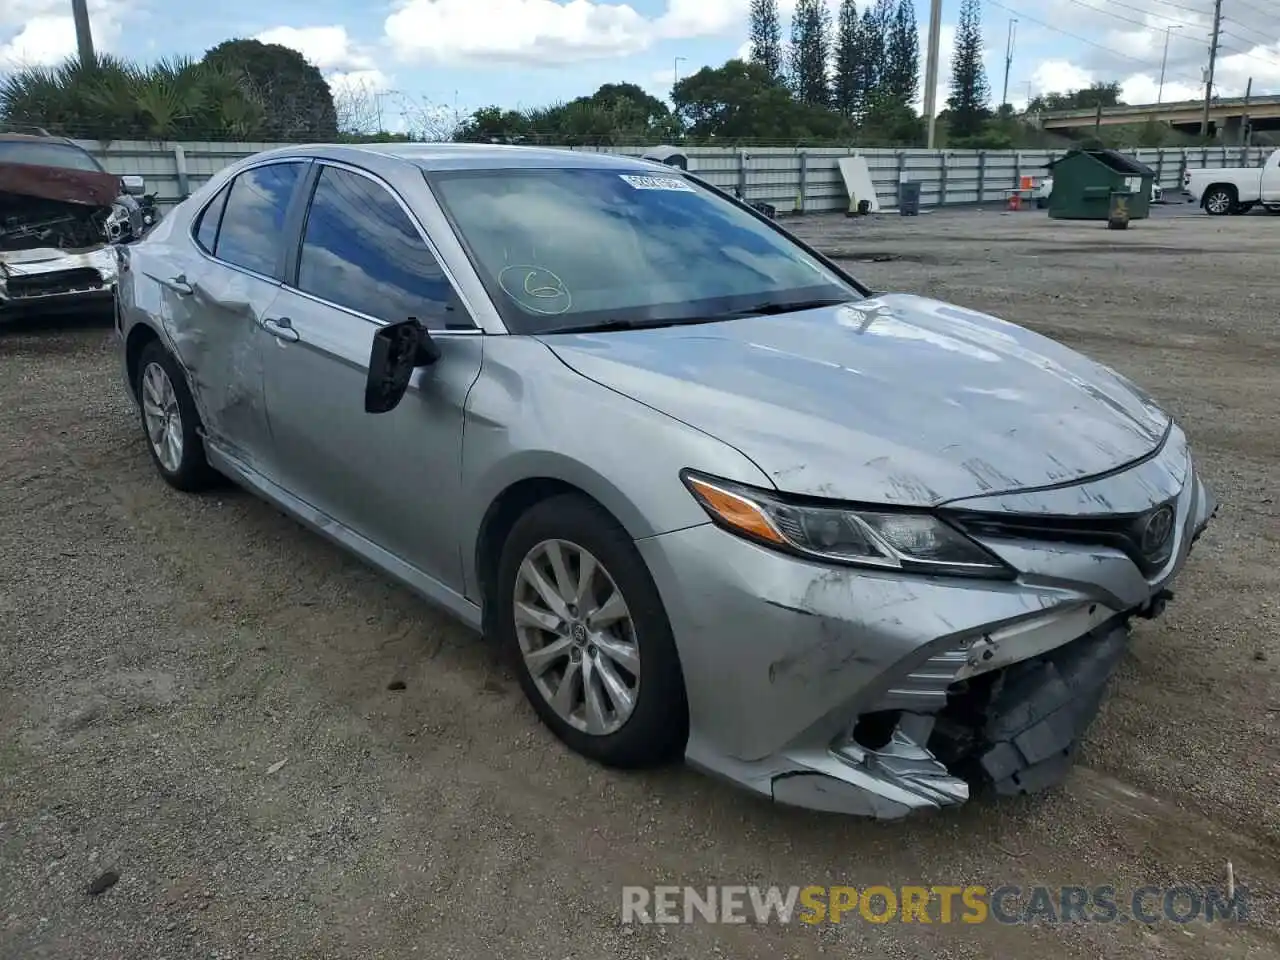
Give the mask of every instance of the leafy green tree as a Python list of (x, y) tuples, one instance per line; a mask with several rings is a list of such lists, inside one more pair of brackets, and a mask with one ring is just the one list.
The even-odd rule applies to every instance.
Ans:
[(461, 124), (454, 138), (466, 142), (541, 142), (568, 145), (619, 145), (674, 140), (680, 137), (679, 125), (667, 106), (634, 83), (603, 84), (593, 95), (578, 97), (571, 101), (521, 112), (493, 106), (477, 110)]
[(777, 0), (752, 0), (750, 8), (750, 61), (763, 66), (776, 80), (781, 80), (783, 75), (783, 55), (781, 21)]
[(1120, 98), (1120, 84), (1116, 82), (1096, 82), (1088, 87), (1063, 93), (1046, 93), (1033, 98), (1027, 106), (1030, 112), (1095, 108), (1099, 106), (1110, 107), (1122, 105)]
[(833, 89), (833, 106), (843, 115), (850, 118), (860, 117), (864, 106), (863, 89), (862, 57), (863, 53), (860, 21), (855, 0), (841, 0), (837, 18), (835, 48), (835, 67)]
[(917, 26), (912, 0), (899, 0), (888, 29), (884, 76), (884, 82), (887, 94), (897, 102), (908, 105), (914, 104), (919, 88), (920, 53)]
[(830, 55), (831, 16), (825, 0), (798, 0), (792, 20), (791, 47), (791, 81), (796, 97), (803, 103), (825, 106), (831, 104), (831, 91), (828, 67)]
[(885, 35), (883, 26), (882, 3), (864, 6), (857, 32), (857, 69), (858, 105), (855, 114), (860, 121), (864, 121), (871, 106), (879, 97), (885, 57)]
[(829, 141), (848, 138), (852, 133), (845, 119), (831, 109), (797, 101), (786, 87), (772, 78), (762, 65), (732, 59), (718, 69), (708, 67), (680, 80), (673, 89), (672, 100), (689, 137), (699, 140)]
[(285, 141), (314, 140), (332, 140), (337, 138), (337, 115), (331, 91), (321, 72), (297, 51), (279, 44), (268, 44), (252, 39), (233, 39), (219, 44), (206, 52), (203, 62), (212, 67), (240, 72), (265, 109), (264, 136)]
[(983, 62), (983, 39), (981, 29), (981, 0), (962, 0), (952, 62), (951, 92), (947, 102), (949, 114), (948, 134), (950, 144), (956, 145), (968, 138), (980, 137), (991, 114), (989, 107), (990, 89)]

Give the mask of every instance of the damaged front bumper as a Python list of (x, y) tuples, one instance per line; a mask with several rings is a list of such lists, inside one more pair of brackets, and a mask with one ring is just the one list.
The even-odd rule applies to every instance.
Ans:
[(40, 248), (0, 253), (0, 318), (21, 311), (44, 311), (60, 307), (77, 307), (96, 300), (109, 301), (113, 295), (117, 276), (117, 259), (114, 249), (108, 245), (84, 250), (67, 250), (52, 248)]
[[(1157, 457), (1103, 482), (1115, 510), (1147, 497), (1144, 509), (1167, 499), (1176, 510), (1172, 550), (1161, 569), (1147, 575), (1121, 550), (1109, 545), (986, 538), (981, 542), (1021, 572), (1016, 582), (899, 575), (813, 564), (748, 543), (708, 524), (638, 541), (671, 618), (689, 696), (690, 734), (686, 755), (690, 763), (778, 801), (812, 809), (885, 818), (964, 803), (976, 783), (1003, 793), (1032, 793), (1062, 780), (1126, 647), (1131, 617), (1158, 615), (1193, 543), (1217, 508), (1194, 471), (1184, 437), (1175, 428)], [(1103, 502), (1088, 485), (1009, 499), (998, 507), (1051, 514), (1071, 500)]]

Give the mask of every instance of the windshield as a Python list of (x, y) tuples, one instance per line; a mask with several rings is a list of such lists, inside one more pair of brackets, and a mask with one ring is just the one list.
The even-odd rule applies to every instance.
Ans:
[(71, 144), (36, 141), (8, 141), (0, 140), (0, 163), (13, 163), (46, 166), (83, 171), (104, 172), (103, 168), (89, 153)]
[(847, 301), (860, 298), (858, 291), (781, 234), (740, 207), (674, 172), (670, 175), (607, 170), (561, 168), (431, 173), (429, 180), (510, 331), (531, 334), (597, 327), (705, 321), (818, 301)]

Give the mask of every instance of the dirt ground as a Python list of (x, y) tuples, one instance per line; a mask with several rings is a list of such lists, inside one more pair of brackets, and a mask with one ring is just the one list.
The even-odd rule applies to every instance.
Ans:
[[(1196, 551), (1165, 618), (1142, 625), (1081, 762), (1064, 789), (1031, 801), (976, 800), (957, 811), (888, 825), (778, 808), (684, 769), (634, 775), (604, 771), (568, 753), (543, 729), (487, 646), (410, 594), (243, 492), (194, 497), (173, 493), (154, 473), (118, 376), (107, 322), (26, 323), (0, 336), (0, 958), (545, 958), (549, 959), (904, 957), (1172, 958), (1275, 957), (1280, 951), (1280, 573), (1280, 426), (1280, 218), (1154, 218), (1119, 234), (1096, 224), (1049, 223), (1041, 213), (942, 213), (910, 218), (792, 220), (796, 232), (849, 263), (874, 287), (928, 293), (1025, 323), (1113, 365), (1154, 392), (1183, 423), (1223, 509)], [(624, 926), (620, 921), (622, 884), (1112, 884), (1125, 894), (1143, 884), (1223, 885), (1228, 860), (1250, 897), (1249, 923), (970, 925), (909, 924)], [(107, 870), (120, 879), (97, 897), (85, 888)]]

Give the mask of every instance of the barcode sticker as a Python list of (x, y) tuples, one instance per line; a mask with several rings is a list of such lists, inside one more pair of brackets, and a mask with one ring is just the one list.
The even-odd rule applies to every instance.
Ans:
[(662, 190), (671, 191), (694, 192), (692, 187), (682, 178), (633, 175), (620, 175), (622, 180), (639, 190)]

